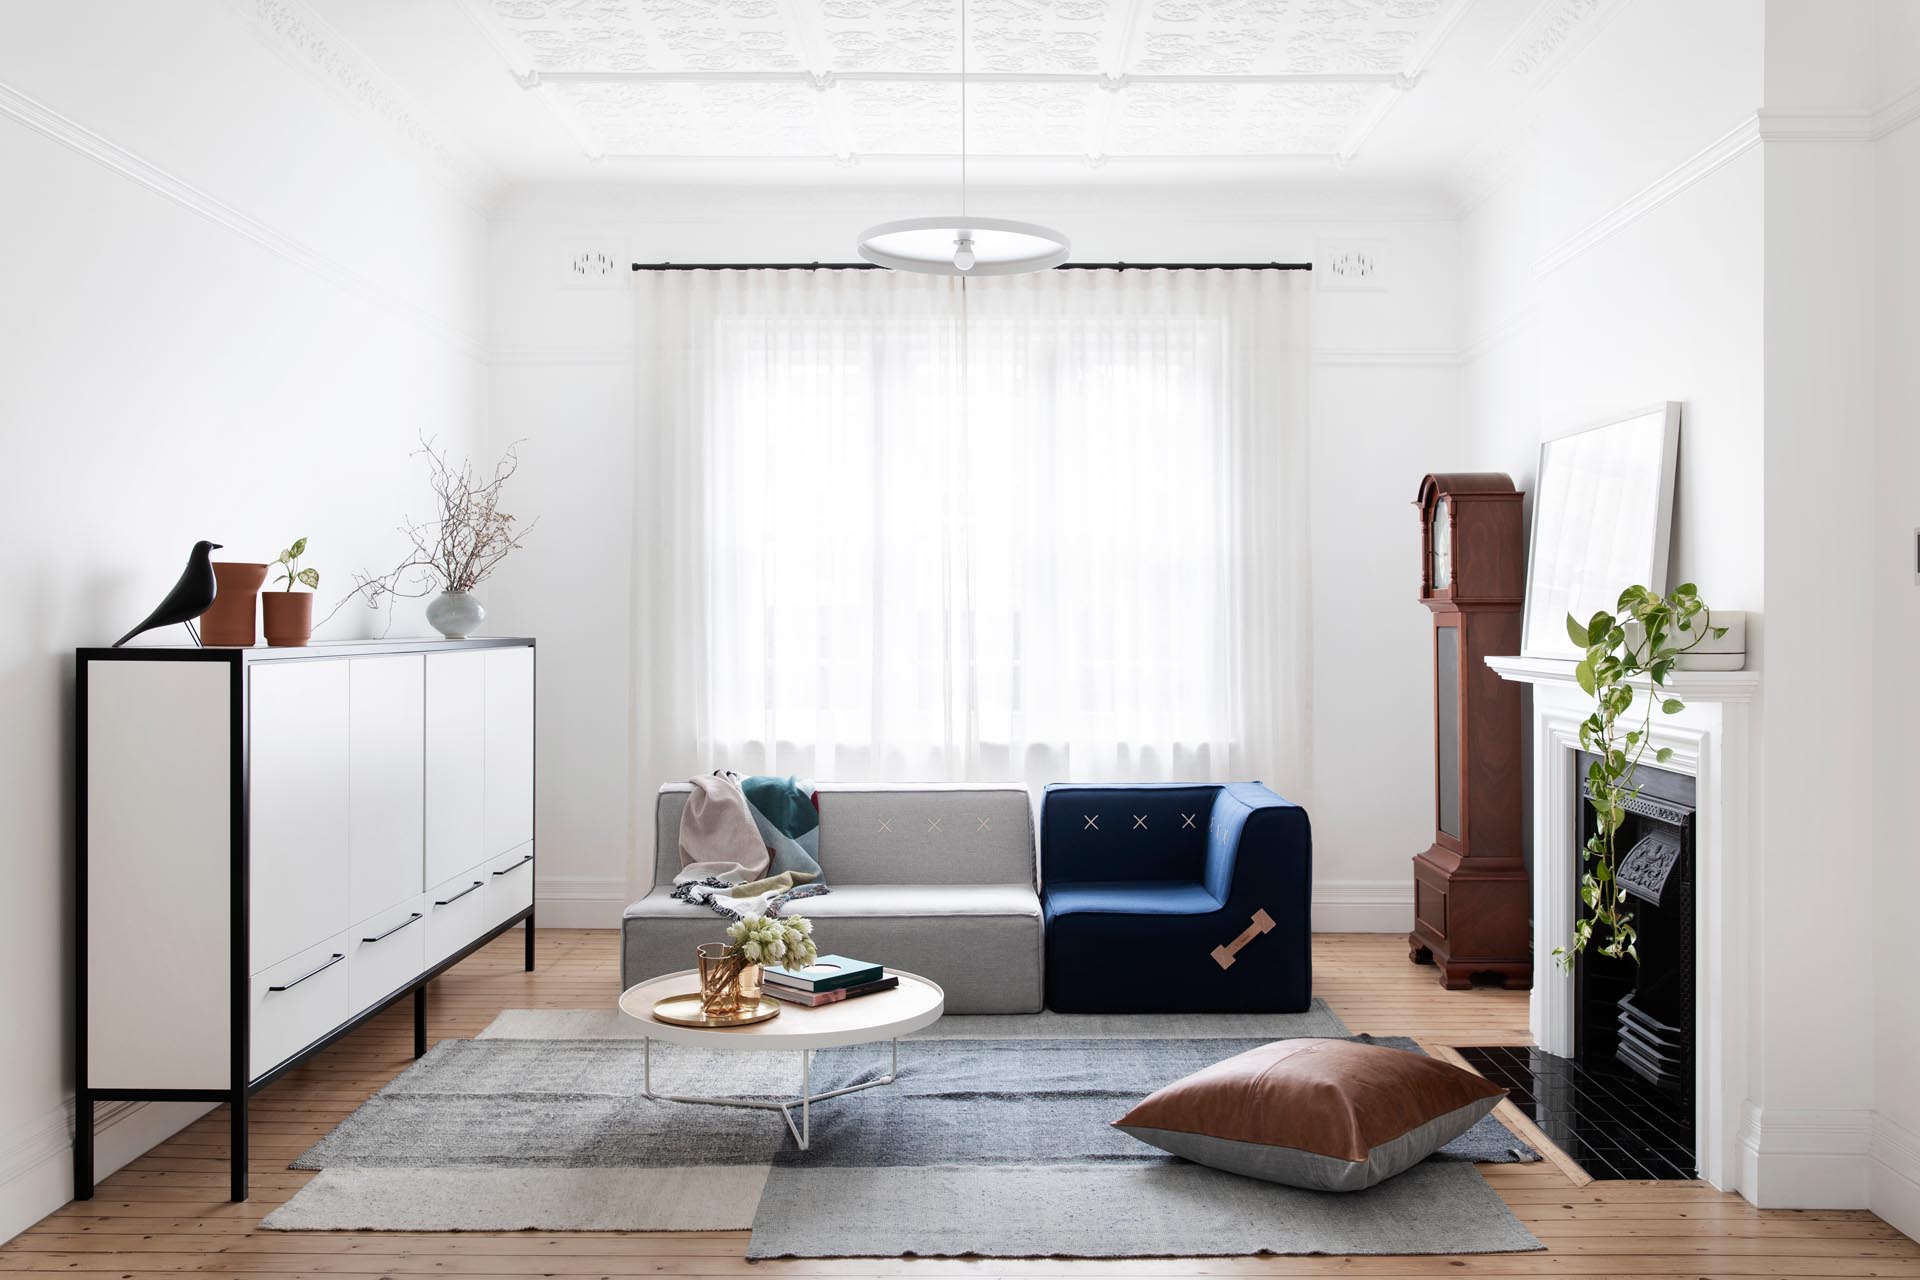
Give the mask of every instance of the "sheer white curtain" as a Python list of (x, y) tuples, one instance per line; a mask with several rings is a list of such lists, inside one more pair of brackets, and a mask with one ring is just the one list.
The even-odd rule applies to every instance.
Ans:
[(1066, 271), (967, 282), (884, 271), (640, 272), (634, 751), (636, 794), (716, 766), (840, 779), (1166, 780), (1255, 776), (1304, 793), (1309, 715), (1304, 276), (1282, 271)]

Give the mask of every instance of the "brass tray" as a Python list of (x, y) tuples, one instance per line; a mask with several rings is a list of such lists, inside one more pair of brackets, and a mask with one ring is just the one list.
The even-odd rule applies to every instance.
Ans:
[(780, 1015), (781, 1003), (769, 997), (761, 997), (750, 1005), (744, 1005), (739, 1013), (726, 1016), (711, 1016), (702, 1010), (699, 993), (663, 998), (656, 1002), (651, 1010), (653, 1018), (668, 1024), (687, 1027), (717, 1029), (743, 1026), (768, 1021)]

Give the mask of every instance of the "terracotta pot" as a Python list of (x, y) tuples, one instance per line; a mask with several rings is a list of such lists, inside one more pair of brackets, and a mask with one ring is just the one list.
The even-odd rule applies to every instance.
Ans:
[(253, 646), (256, 642), (257, 596), (270, 568), (265, 563), (213, 562), (212, 567), (217, 586), (216, 599), (198, 623), (202, 644), (212, 646)]
[(307, 644), (312, 632), (312, 593), (271, 589), (261, 595), (265, 635), (268, 645), (278, 647), (299, 647)]

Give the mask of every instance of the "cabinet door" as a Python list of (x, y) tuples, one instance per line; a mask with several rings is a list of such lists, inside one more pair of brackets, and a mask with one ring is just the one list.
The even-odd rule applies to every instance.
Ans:
[(358, 921), (424, 892), (423, 861), (424, 823), (424, 666), (421, 654), (351, 659), (350, 664), (351, 873), (350, 878), (351, 919)]
[(435, 885), (477, 865), (487, 855), (484, 843), (485, 709), (485, 655), (483, 650), (428, 654), (425, 658), (426, 685), (425, 750), (425, 883)]
[(344, 930), (351, 919), (349, 904), (349, 667), (344, 659), (296, 659), (254, 664), (250, 674), (249, 814), (250, 840), (251, 970), (256, 972)]
[(486, 692), (485, 715), (485, 854), (490, 857), (511, 851), (533, 839), (533, 750), (534, 682), (533, 649), (527, 648), (485, 650)]

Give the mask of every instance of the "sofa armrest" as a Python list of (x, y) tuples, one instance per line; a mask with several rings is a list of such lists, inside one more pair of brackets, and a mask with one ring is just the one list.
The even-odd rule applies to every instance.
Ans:
[(1235, 915), (1263, 910), (1278, 923), (1310, 932), (1311, 866), (1311, 830), (1306, 811), (1257, 783), (1231, 785), (1223, 789), (1216, 806), (1207, 851), (1205, 882), (1207, 891)]

